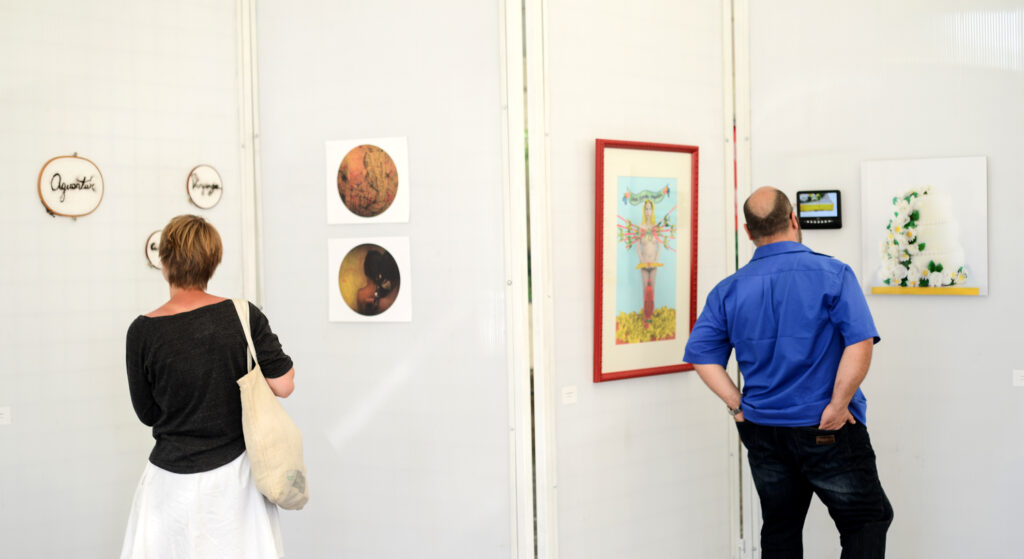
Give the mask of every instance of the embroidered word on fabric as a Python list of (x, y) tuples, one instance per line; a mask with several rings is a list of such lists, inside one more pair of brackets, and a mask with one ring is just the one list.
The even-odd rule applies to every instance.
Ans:
[(55, 216), (80, 217), (92, 213), (99, 205), (103, 197), (104, 185), (102, 174), (96, 165), (90, 160), (75, 155), (54, 157), (46, 162), (40, 172), (37, 184), (39, 196), (48, 213)]
[(153, 268), (158, 269), (162, 269), (162, 264), (159, 255), (159, 248), (162, 232), (160, 229), (151, 233), (147, 239), (145, 251), (148, 264)]
[(216, 169), (208, 165), (198, 165), (191, 170), (186, 181), (186, 187), (189, 198), (193, 204), (202, 209), (209, 209), (215, 206), (221, 199), (223, 192), (222, 180)]

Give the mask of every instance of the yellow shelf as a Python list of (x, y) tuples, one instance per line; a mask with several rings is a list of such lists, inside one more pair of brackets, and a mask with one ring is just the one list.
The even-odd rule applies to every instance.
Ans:
[(871, 287), (871, 294), (889, 294), (912, 295), (951, 295), (978, 296), (980, 292), (979, 288), (972, 287), (892, 287), (884, 286), (886, 287)]

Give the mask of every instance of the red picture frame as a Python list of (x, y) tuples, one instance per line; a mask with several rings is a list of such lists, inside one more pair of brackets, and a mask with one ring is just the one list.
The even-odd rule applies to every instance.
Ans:
[(686, 340), (696, 320), (699, 150), (697, 146), (601, 139), (596, 139), (594, 337), (593, 380), (599, 382), (693, 370), (693, 366), (682, 361)]

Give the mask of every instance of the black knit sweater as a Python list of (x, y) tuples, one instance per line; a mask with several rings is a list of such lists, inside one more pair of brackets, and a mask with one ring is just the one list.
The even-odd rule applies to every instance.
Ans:
[[(156, 443), (148, 459), (156, 466), (175, 473), (194, 473), (212, 470), (237, 458), (245, 449), (241, 421), (240, 393), (236, 381), (247, 372), (246, 341), (232, 301), (227, 300), (187, 312), (161, 317), (138, 316), (128, 329), (126, 344), (126, 363), (132, 405), (141, 421), (151, 427)], [(284, 353), (264, 314), (250, 302), (250, 328), (264, 377), (275, 378), (288, 372), (293, 366), (290, 357)]]

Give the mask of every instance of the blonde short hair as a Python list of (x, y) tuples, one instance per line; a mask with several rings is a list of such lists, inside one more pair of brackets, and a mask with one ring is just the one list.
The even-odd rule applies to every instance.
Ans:
[[(654, 208), (654, 203), (651, 199), (647, 199), (643, 201), (642, 220), (642, 225), (655, 225)], [(649, 206), (651, 209), (650, 217), (646, 215), (646, 210)]]
[(159, 256), (163, 267), (166, 271), (169, 284), (177, 287), (205, 289), (209, 280), (221, 261), (223, 249), (220, 236), (216, 229), (203, 218), (192, 215), (182, 215), (172, 218), (162, 231), (159, 247)]

